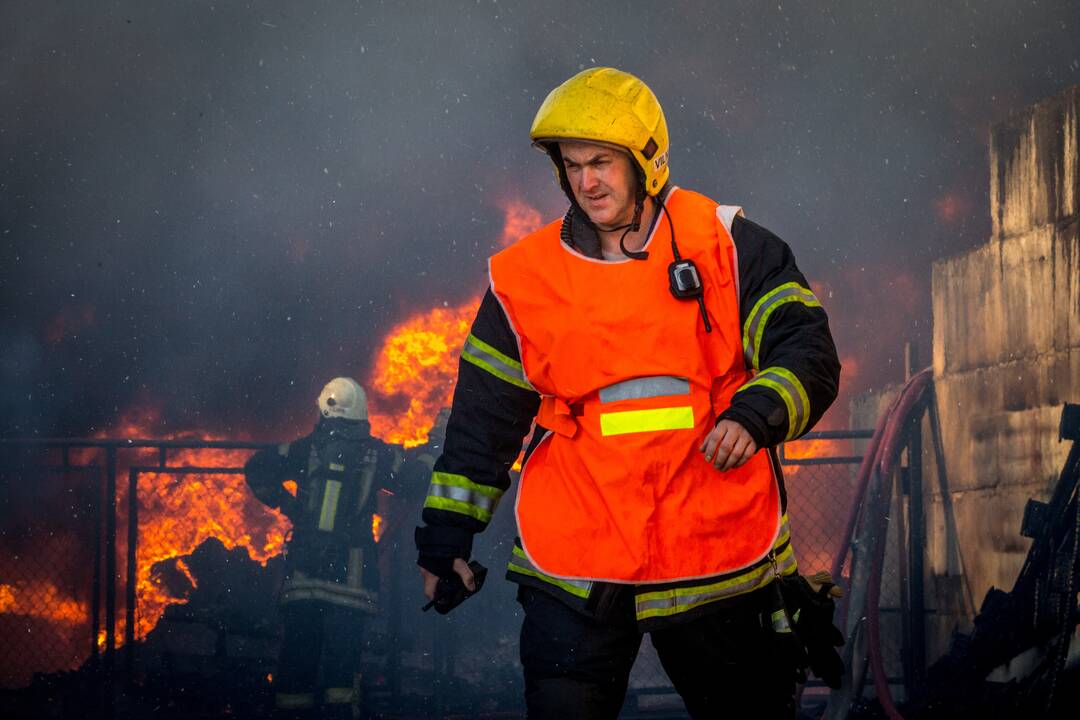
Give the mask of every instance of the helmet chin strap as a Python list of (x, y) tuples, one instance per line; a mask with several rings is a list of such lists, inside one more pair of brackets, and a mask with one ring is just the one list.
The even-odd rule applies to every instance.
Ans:
[(645, 193), (642, 182), (639, 177), (636, 193), (634, 213), (630, 224), (612, 229), (615, 231), (622, 229), (624, 230), (619, 243), (620, 249), (623, 254), (629, 258), (636, 260), (646, 260), (649, 256), (648, 251), (633, 251), (628, 249), (625, 244), (625, 239), (628, 233), (639, 231), (644, 207)]

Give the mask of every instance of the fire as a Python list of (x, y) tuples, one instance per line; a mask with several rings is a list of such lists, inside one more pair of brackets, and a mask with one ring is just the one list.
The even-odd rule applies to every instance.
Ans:
[[(290, 523), (284, 516), (263, 506), (249, 491), (242, 474), (195, 474), (178, 481), (178, 475), (164, 473), (148, 473), (140, 476), (139, 509), (139, 540), (136, 553), (137, 638), (143, 638), (153, 628), (169, 605), (186, 601), (186, 597), (175, 598), (151, 573), (157, 563), (177, 558), (176, 567), (196, 588), (196, 582), (182, 558), (191, 553), (208, 538), (218, 538), (227, 549), (244, 547), (252, 559), (264, 564), (282, 551)], [(192, 449), (176, 451), (169, 464), (175, 466), (206, 467), (242, 467), (251, 451), (237, 450)]]
[(542, 224), (542, 217), (539, 211), (525, 202), (515, 199), (511, 199), (500, 203), (504, 214), (504, 226), (499, 241), (499, 247), (507, 247), (522, 237), (540, 228)]
[[(252, 559), (263, 564), (281, 552), (291, 524), (283, 515), (266, 507), (250, 493), (242, 473), (195, 473), (183, 475), (161, 472), (140, 474), (138, 483), (138, 542), (136, 550), (136, 638), (142, 639), (153, 629), (169, 605), (183, 603), (197, 583), (183, 559), (209, 538), (217, 538), (228, 550), (243, 546)], [(161, 434), (153, 431), (161, 421), (160, 411), (153, 407), (132, 407), (114, 427), (98, 433), (97, 437), (157, 438), (167, 440), (220, 440), (224, 438), (193, 432)], [(171, 467), (241, 468), (251, 454), (249, 450), (182, 449), (170, 451), (168, 463)], [(177, 596), (154, 571), (155, 566), (169, 561), (188, 582), (188, 588)], [(134, 465), (157, 465), (156, 453), (150, 451), (143, 453), (124, 453), (121, 459)], [(117, 507), (124, 509), (128, 506), (127, 483), (118, 483)], [(93, 463), (93, 450), (83, 450), (75, 454), (79, 463)], [(126, 557), (126, 536), (118, 532), (119, 557)], [(117, 645), (124, 636), (123, 616), (118, 618)], [(126, 527), (127, 517), (120, 516), (117, 527)], [(126, 477), (126, 468), (121, 468), (121, 477)]]
[(89, 608), (86, 602), (73, 599), (51, 583), (39, 581), (17, 581), (11, 584), (0, 584), (0, 612), (44, 619), (54, 623), (77, 625), (84, 623), (89, 615)]
[(379, 513), (373, 513), (372, 518), (372, 535), (376, 543), (380, 543), (385, 527), (384, 518)]
[(369, 389), (369, 417), (372, 427), (372, 434), (390, 443), (413, 447), (424, 443), (440, 409), (449, 406), (457, 373), (457, 362), (480, 300), (475, 298), (455, 307), (442, 307), (416, 314), (392, 328), (386, 337), (376, 359), (373, 370), (366, 384)]
[[(823, 439), (815, 439), (811, 440), (802, 440), (786, 443), (784, 447), (784, 460), (801, 460), (825, 457), (831, 457), (850, 454), (846, 452), (841, 452), (838, 447), (840, 443), (846, 443), (850, 441), (842, 441)], [(805, 466), (786, 464), (784, 468), (784, 475), (789, 477), (796, 474)]]
[[(389, 443), (413, 447), (424, 443), (440, 409), (449, 406), (456, 377), (458, 358), (480, 299), (477, 296), (455, 307), (440, 307), (416, 314), (392, 328), (384, 340), (366, 384), (369, 391), (369, 417), (374, 435)], [(501, 248), (542, 226), (542, 216), (538, 210), (522, 200), (512, 198), (499, 202), (505, 218), (498, 242)]]
[(815, 439), (813, 440), (801, 440), (786, 444), (784, 449), (785, 458), (791, 460), (807, 459), (826, 456), (830, 454), (835, 454), (833, 445), (837, 442), (825, 439)]

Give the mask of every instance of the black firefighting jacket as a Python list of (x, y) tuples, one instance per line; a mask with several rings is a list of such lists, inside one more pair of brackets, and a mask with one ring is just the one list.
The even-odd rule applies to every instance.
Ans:
[[(282, 589), (282, 603), (304, 600), (316, 600), (373, 612), (378, 578), (372, 524), (376, 492), (389, 481), (398, 459), (390, 447), (371, 437), (367, 421), (321, 420), (312, 433), (293, 442), (255, 453), (245, 464), (245, 478), (254, 495), (265, 504), (284, 513), (294, 525), (285, 549), (288, 575)], [(283, 488), (285, 480), (296, 481), (296, 497)]]
[[(840, 366), (825, 311), (797, 266), (790, 247), (767, 229), (739, 215), (730, 227), (738, 257), (741, 322), (746, 363), (756, 376), (733, 396), (730, 407), (720, 415), (744, 426), (759, 448), (769, 448), (779, 482), (784, 523), (772, 554), (756, 566), (725, 576), (659, 585), (638, 586), (634, 591), (639, 625), (645, 631), (682, 619), (688, 619), (733, 603), (741, 597), (770, 583), (777, 574), (789, 575), (797, 570), (787, 525), (786, 494), (773, 447), (809, 432), (837, 396)], [(513, 330), (490, 288), (483, 298), (463, 351), (443, 453), (436, 463), (422, 517), (427, 526), (416, 529), (420, 565), (438, 574), (447, 573), (453, 557), (470, 558), (473, 535), (485, 529), (501, 496), (510, 487), (510, 469), (535, 418), (541, 399), (525, 380)], [(545, 590), (586, 614), (598, 614), (611, 596), (610, 584), (552, 578), (533, 566), (517, 543), (506, 574), (513, 581)], [(571, 207), (563, 221), (562, 240), (584, 254), (601, 259), (599, 238)], [(526, 455), (547, 430), (537, 426)], [(780, 375), (786, 382), (768, 380)]]

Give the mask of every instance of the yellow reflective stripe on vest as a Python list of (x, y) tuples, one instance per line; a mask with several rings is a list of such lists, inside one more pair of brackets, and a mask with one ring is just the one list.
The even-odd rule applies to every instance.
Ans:
[(317, 529), (331, 533), (334, 529), (338, 503), (342, 487), (342, 482), (335, 480), (327, 480), (325, 486), (322, 505)]
[(789, 426), (786, 440), (793, 440), (802, 434), (805, 429), (809, 419), (810, 405), (808, 396), (802, 384), (792, 372), (784, 368), (778, 367), (770, 367), (760, 372), (749, 382), (740, 387), (739, 391), (757, 385), (768, 387), (780, 396), (788, 411)]
[(791, 302), (799, 302), (809, 307), (822, 307), (820, 303), (812, 291), (794, 282), (788, 282), (768, 292), (757, 301), (747, 318), (743, 331), (743, 341), (744, 355), (747, 365), (755, 370), (759, 369), (759, 353), (764, 332), (771, 314), (782, 305)]
[(533, 390), (531, 384), (527, 381), (521, 363), (514, 360), (478, 338), (474, 334), (469, 334), (464, 344), (461, 358), (507, 382), (524, 389)]
[(593, 583), (589, 581), (561, 579), (550, 576), (536, 568), (529, 560), (523, 549), (514, 544), (512, 551), (512, 555), (508, 565), (508, 571), (523, 574), (553, 585), (575, 596), (583, 599), (587, 598), (591, 590)]
[(438, 472), (432, 474), (431, 483), (424, 507), (451, 511), (470, 516), (485, 523), (489, 522), (503, 493), (500, 489), (475, 483), (464, 476), (450, 473)]
[(604, 413), (600, 415), (601, 432), (603, 436), (610, 436), (631, 433), (686, 429), (692, 429), (694, 425), (693, 407), (688, 406), (682, 407), (651, 409)]
[(782, 516), (780, 532), (773, 546), (774, 560), (767, 558), (744, 571), (723, 579), (703, 584), (642, 593), (635, 595), (636, 616), (639, 621), (655, 617), (667, 617), (691, 610), (705, 604), (747, 593), (765, 586), (775, 578), (774, 567), (782, 575), (790, 575), (798, 570), (793, 548), (790, 542), (790, 528), (787, 515)]

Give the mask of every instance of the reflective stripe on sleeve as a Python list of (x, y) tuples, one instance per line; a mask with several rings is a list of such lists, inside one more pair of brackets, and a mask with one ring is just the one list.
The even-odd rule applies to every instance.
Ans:
[(466, 339), (462, 352), (462, 359), (509, 383), (524, 389), (533, 390), (531, 384), (527, 381), (521, 363), (512, 359), (470, 333)]
[(675, 395), (688, 395), (690, 391), (688, 378), (667, 376), (653, 376), (632, 379), (614, 384), (601, 389), (599, 395), (601, 403)]
[(451, 511), (470, 516), (484, 523), (488, 523), (504, 492), (496, 487), (477, 484), (462, 475), (440, 472), (434, 472), (424, 507)]
[(636, 616), (639, 621), (655, 617), (666, 617), (691, 610), (702, 605), (749, 592), (765, 586), (775, 578), (777, 572), (785, 576), (798, 571), (793, 548), (790, 542), (790, 529), (786, 513), (782, 519), (779, 536), (773, 546), (774, 560), (767, 558), (748, 569), (721, 580), (694, 586), (674, 588), (635, 595)]
[(739, 388), (739, 392), (754, 385), (768, 387), (780, 396), (788, 411), (789, 426), (786, 440), (793, 440), (802, 434), (808, 422), (810, 406), (808, 396), (802, 384), (792, 372), (784, 368), (778, 367), (770, 367), (760, 372), (750, 381)]
[(627, 411), (600, 414), (601, 435), (608, 436), (632, 433), (668, 430), (693, 429), (694, 425), (693, 408), (691, 406)]
[(822, 307), (820, 303), (812, 291), (794, 282), (789, 282), (772, 290), (761, 297), (748, 315), (743, 331), (743, 347), (747, 366), (759, 370), (759, 353), (764, 332), (771, 314), (782, 305), (791, 302), (799, 302), (809, 307)]
[(532, 564), (522, 548), (514, 544), (507, 571), (523, 574), (553, 585), (577, 597), (584, 599), (589, 596), (593, 583), (590, 581), (563, 579), (553, 577), (542, 572)]

